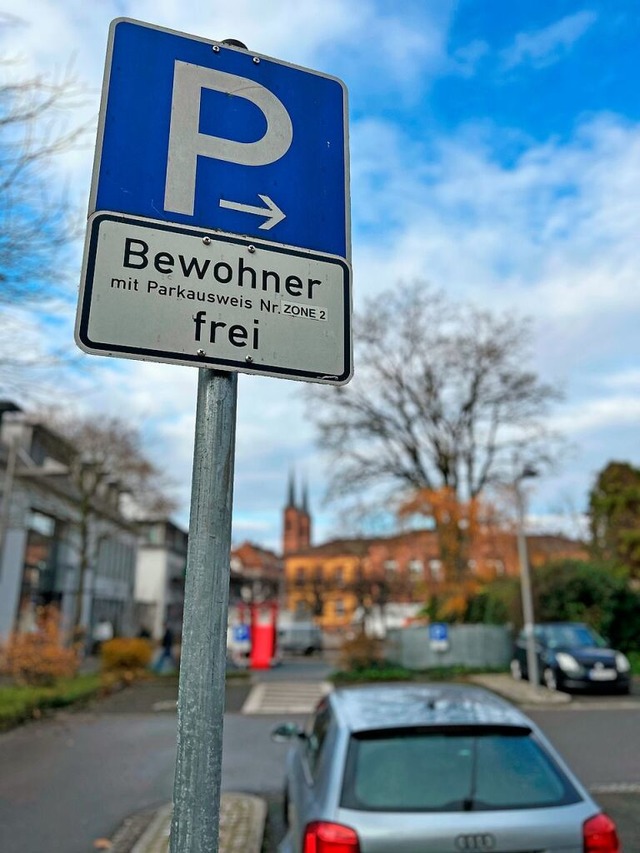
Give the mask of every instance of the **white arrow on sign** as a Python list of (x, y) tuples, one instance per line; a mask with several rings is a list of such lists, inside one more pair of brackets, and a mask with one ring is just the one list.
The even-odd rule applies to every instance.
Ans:
[(269, 196), (258, 194), (260, 198), (267, 207), (262, 207), (247, 205), (241, 203), (220, 199), (219, 206), (225, 208), (243, 212), (267, 217), (264, 223), (259, 226), (260, 229), (267, 230), (272, 228), (284, 219), (286, 215)]

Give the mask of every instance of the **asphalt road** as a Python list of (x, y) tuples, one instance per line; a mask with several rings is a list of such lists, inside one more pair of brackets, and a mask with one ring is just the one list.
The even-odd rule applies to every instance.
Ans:
[[(90, 853), (98, 837), (111, 837), (126, 816), (159, 806), (171, 799), (176, 746), (175, 683), (166, 682), (161, 685), (140, 685), (126, 690), (80, 712), (66, 712), (0, 735), (0, 852), (7, 853)], [(640, 853), (640, 697), (622, 700), (607, 696), (594, 701), (577, 700), (561, 709), (525, 709), (539, 724), (620, 827), (625, 853)], [(223, 787), (227, 790), (258, 792), (268, 800), (269, 812), (265, 853), (272, 853), (282, 832), (281, 805), (285, 745), (270, 742), (269, 729), (283, 717), (245, 716), (238, 713), (247, 694), (247, 684), (228, 688), (224, 734)], [(321, 662), (295, 660), (263, 675), (266, 679), (324, 678), (328, 668)]]
[(612, 697), (601, 697), (596, 700), (576, 698), (562, 709), (526, 709), (526, 713), (538, 723), (597, 801), (616, 821), (623, 844), (624, 853), (640, 853), (640, 696), (622, 700)]

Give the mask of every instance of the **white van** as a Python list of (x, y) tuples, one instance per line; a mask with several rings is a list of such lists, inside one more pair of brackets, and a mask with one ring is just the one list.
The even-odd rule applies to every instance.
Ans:
[(277, 634), (278, 651), (309, 655), (322, 651), (322, 633), (316, 624), (310, 621), (293, 621), (279, 624)]

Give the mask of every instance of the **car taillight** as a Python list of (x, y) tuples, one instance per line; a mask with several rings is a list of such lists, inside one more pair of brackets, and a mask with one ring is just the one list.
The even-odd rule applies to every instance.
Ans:
[(586, 821), (583, 826), (583, 845), (584, 853), (620, 853), (621, 848), (614, 822), (606, 815), (601, 813)]
[(351, 828), (335, 823), (319, 821), (308, 824), (305, 829), (303, 848), (303, 853), (359, 853), (360, 849), (357, 833)]

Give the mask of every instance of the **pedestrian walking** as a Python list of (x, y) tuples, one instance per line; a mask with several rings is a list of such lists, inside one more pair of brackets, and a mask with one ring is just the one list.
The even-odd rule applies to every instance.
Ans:
[(93, 648), (92, 650), (94, 655), (99, 655), (101, 649), (103, 644), (114, 638), (114, 632), (112, 624), (107, 618), (102, 618), (95, 626), (93, 633)]
[(174, 634), (167, 622), (161, 642), (161, 652), (153, 666), (153, 671), (159, 673), (161, 672), (166, 661), (168, 661), (172, 668), (178, 668), (173, 654)]

